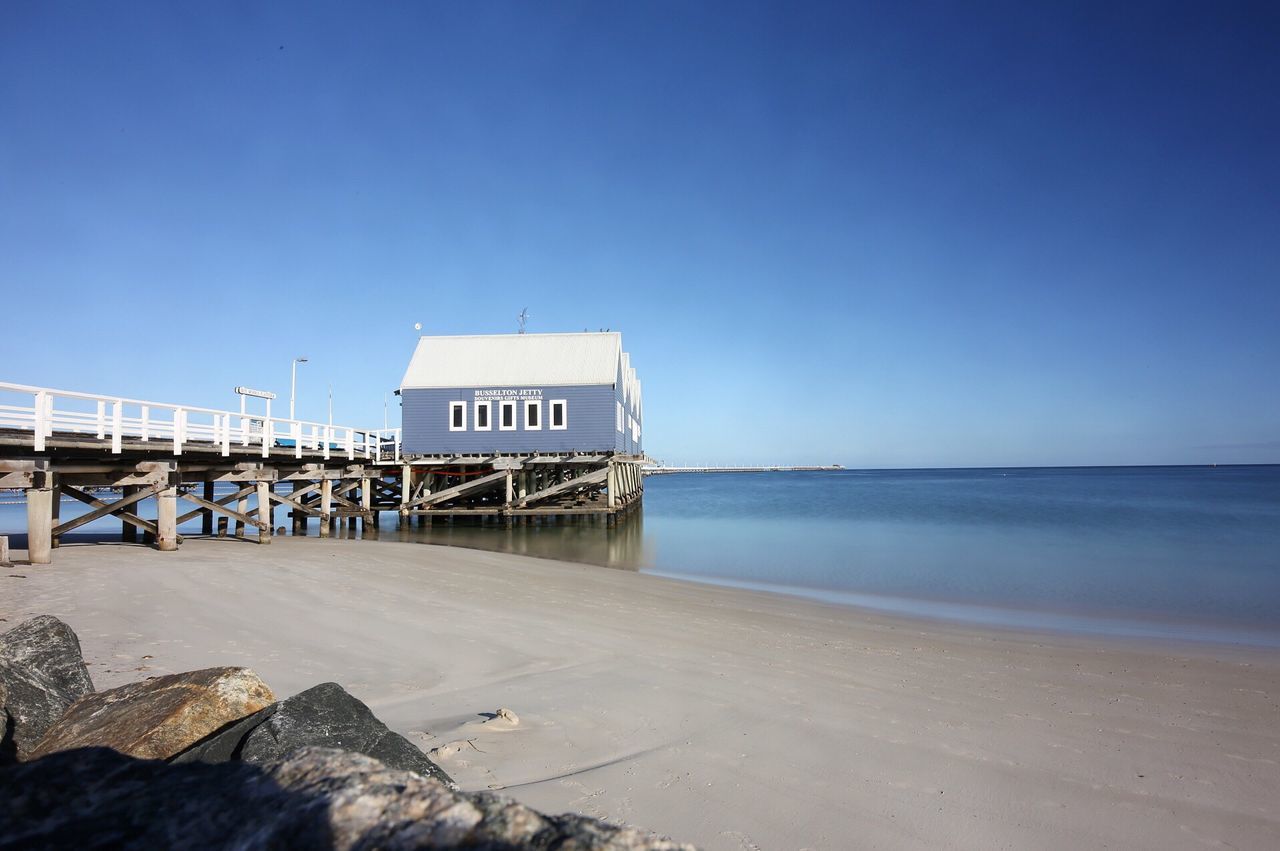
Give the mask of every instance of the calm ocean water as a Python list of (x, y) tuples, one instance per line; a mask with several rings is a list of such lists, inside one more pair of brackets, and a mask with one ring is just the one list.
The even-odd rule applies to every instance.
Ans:
[[(1201, 468), (1083, 468), (664, 475), (647, 478), (643, 512), (615, 530), (586, 525), (506, 529), (459, 524), (395, 531), (393, 515), (385, 516), (382, 537), (516, 552), (791, 594), (878, 609), (983, 623), (1152, 637), (1171, 637), (1280, 646), (1280, 466)], [(24, 528), (20, 506), (0, 506), (0, 531), (17, 532)], [(116, 520), (85, 526), (90, 535), (116, 532)], [(64, 517), (78, 513), (76, 506), (65, 505)]]

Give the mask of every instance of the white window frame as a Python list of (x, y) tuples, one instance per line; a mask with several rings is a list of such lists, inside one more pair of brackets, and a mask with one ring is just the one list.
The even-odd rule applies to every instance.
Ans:
[[(541, 400), (526, 399), (521, 401), (524, 414), (524, 427), (526, 431), (542, 430), (542, 404)], [(530, 409), (536, 407), (537, 411), (536, 417), (537, 421), (537, 425), (530, 425), (529, 420), (529, 413)]]
[(630, 421), (632, 440), (633, 444), (639, 442), (639, 423), (632, 417)]
[[(477, 400), (474, 404), (474, 430), (479, 431), (492, 431), (492, 406), (490, 400)], [(480, 425), (480, 410), (486, 409), (486, 420), (484, 425)]]
[[(454, 432), (466, 431), (467, 421), (467, 405), (465, 401), (450, 401), (449, 406), (448, 423), (449, 431)], [(454, 412), (460, 409), (462, 413), (461, 418), (461, 426), (454, 426), (455, 417)]]
[(616, 430), (620, 433), (624, 433), (624, 410), (622, 401), (616, 401)]
[[(518, 426), (517, 409), (517, 402), (514, 400), (503, 400), (499, 402), (499, 414), (498, 427), (500, 431), (516, 431)], [(504, 425), (505, 419), (503, 414), (508, 408), (512, 413), (510, 426)]]
[[(550, 400), (548, 407), (548, 430), (567, 430), (567, 400), (561, 399)], [(554, 410), (557, 405), (561, 406), (561, 415), (562, 425), (555, 425)]]

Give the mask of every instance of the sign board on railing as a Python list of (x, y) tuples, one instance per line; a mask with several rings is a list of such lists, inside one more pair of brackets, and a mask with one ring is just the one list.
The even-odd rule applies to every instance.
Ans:
[(276, 394), (271, 392), (252, 389), (242, 386), (238, 386), (234, 389), (237, 394), (272, 400), (276, 399)]

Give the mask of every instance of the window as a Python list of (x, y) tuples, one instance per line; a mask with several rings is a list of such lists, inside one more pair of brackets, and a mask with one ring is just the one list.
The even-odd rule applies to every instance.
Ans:
[(616, 430), (621, 433), (624, 432), (624, 419), (623, 406), (621, 401), (616, 402)]
[(639, 442), (639, 423), (633, 418), (631, 418), (630, 423), (633, 442)]
[(567, 400), (552, 400), (550, 403), (550, 419), (549, 428), (552, 430), (563, 430), (567, 429)]
[(516, 403), (513, 401), (502, 401), (500, 404), (500, 416), (499, 429), (506, 431), (516, 429), (515, 417)]
[(525, 401), (526, 421), (525, 430), (541, 430), (540, 414), (541, 401)]
[(464, 431), (466, 428), (466, 403), (461, 401), (453, 401), (449, 403), (449, 431)]
[(488, 401), (475, 401), (475, 412), (474, 429), (478, 431), (487, 431), (491, 430), (490, 414), (492, 404)]

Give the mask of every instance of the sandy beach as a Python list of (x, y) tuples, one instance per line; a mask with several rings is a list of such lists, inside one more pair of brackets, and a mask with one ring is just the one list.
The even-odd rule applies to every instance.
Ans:
[[(251, 666), (283, 697), (330, 679), (344, 685), (392, 727), (428, 751), (467, 789), (495, 789), (548, 812), (574, 811), (644, 827), (712, 849), (887, 848), (1280, 848), (1280, 653), (1229, 647), (1143, 644), (954, 626), (596, 567), (418, 544), (282, 538), (267, 548), (231, 541), (188, 540), (176, 554), (119, 545), (73, 545), (56, 550), (52, 567), (19, 566), (0, 571), (0, 628), (37, 613), (55, 614), (76, 628), (97, 687), (110, 687), (153, 674), (230, 664)], [(518, 723), (487, 717), (501, 706), (515, 713)]]

